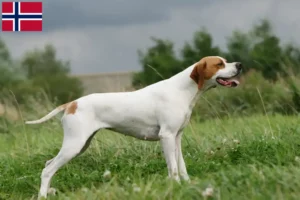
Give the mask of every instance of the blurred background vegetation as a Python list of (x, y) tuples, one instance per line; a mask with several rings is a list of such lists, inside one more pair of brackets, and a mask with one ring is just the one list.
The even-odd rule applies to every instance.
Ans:
[(45, 48), (41, 50), (37, 49), (26, 53), (23, 58), (19, 61), (12, 60), (9, 51), (5, 45), (4, 41), (0, 40), (0, 71), (1, 97), (10, 96), (12, 92), (15, 96), (17, 101), (22, 104), (26, 102), (28, 98), (42, 94), (47, 94), (51, 101), (57, 101), (57, 103), (62, 103), (78, 97), (82, 94), (83, 89), (79, 80), (69, 76), (70, 71), (70, 67), (69, 63), (57, 59), (54, 47), (50, 45), (45, 46)]
[[(226, 40), (226, 49), (222, 49), (213, 43), (213, 39), (210, 33), (203, 28), (194, 33), (194, 37), (181, 48), (179, 54), (175, 51), (173, 41), (156, 38), (151, 38), (154, 44), (144, 52), (138, 51), (140, 63), (142, 67), (141, 71), (134, 74), (132, 85), (137, 89), (170, 77), (199, 60), (204, 56), (217, 55), (223, 56), (229, 61), (241, 61), (244, 65), (244, 70), (241, 80), (242, 84), (238, 88), (231, 89), (219, 87), (205, 94), (198, 103), (193, 116), (195, 120), (201, 120), (218, 117), (219, 118), (231, 116), (244, 116), (259, 113), (272, 114), (279, 113), (289, 115), (297, 114), (300, 110), (300, 67), (300, 48), (293, 43), (283, 44), (279, 37), (274, 34), (270, 21), (264, 20), (253, 26), (249, 32), (236, 30)], [(0, 104), (12, 104), (32, 109), (32, 102), (37, 102), (41, 105), (47, 102), (53, 104), (61, 104), (77, 98), (83, 94), (83, 86), (79, 79), (70, 76), (70, 63), (57, 58), (55, 48), (49, 44), (43, 49), (37, 49), (28, 52), (19, 60), (13, 60), (3, 40), (0, 39)]]

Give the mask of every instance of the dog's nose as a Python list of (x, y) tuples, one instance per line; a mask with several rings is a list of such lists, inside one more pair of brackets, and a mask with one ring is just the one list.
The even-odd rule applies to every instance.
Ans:
[(240, 71), (242, 68), (242, 63), (238, 62), (236, 64), (236, 68)]

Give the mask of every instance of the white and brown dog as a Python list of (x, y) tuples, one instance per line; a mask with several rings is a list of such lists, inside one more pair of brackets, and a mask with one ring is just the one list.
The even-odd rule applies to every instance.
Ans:
[(189, 179), (182, 153), (181, 146), (181, 139), (184, 127), (188, 124), (194, 106), (202, 93), (213, 87), (220, 85), (230, 87), (235, 87), (240, 83), (233, 79), (241, 72), (242, 64), (238, 62), (229, 63), (223, 58), (215, 56), (203, 57), (203, 59), (170, 78), (156, 83), (139, 90), (131, 92), (109, 93), (98, 93), (85, 96), (66, 104), (59, 106), (47, 115), (39, 120), (26, 122), (26, 124), (36, 124), (44, 122), (65, 109), (65, 112), (62, 118), (62, 123), (64, 131), (64, 137), (62, 146), (57, 156), (46, 162), (46, 165), (41, 174), (41, 184), (39, 194), (40, 197), (46, 197), (50, 186), (51, 179), (57, 170), (73, 158), (86, 150), (92, 138), (97, 131), (101, 129), (108, 129), (144, 140), (155, 141), (160, 140), (167, 165), (169, 177), (179, 181), (179, 177), (185, 180)]

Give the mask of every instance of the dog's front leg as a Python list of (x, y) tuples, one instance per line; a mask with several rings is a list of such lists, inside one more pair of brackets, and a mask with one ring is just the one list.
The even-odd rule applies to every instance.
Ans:
[(176, 143), (175, 141), (176, 135), (169, 131), (161, 131), (159, 135), (160, 137), (160, 141), (162, 146), (168, 169), (168, 173), (169, 177), (179, 182), (180, 181), (178, 173), (178, 167), (176, 159)]
[(190, 180), (189, 176), (187, 172), (186, 166), (182, 153), (181, 144), (181, 140), (183, 132), (181, 130), (181, 133), (180, 131), (176, 137), (176, 159), (177, 159), (179, 175), (180, 175), (182, 179), (189, 182)]

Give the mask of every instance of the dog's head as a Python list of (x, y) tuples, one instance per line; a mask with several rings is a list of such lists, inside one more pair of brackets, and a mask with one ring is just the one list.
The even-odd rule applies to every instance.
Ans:
[(197, 63), (196, 63), (194, 68), (190, 76), (198, 85), (198, 89), (202, 89), (205, 85), (206, 88), (214, 87), (218, 85), (229, 87), (234, 87), (238, 86), (239, 82), (233, 78), (237, 76), (241, 73), (242, 68), (242, 64), (240, 62), (236, 62), (228, 63), (227, 62), (224, 58), (216, 56), (209, 56), (203, 58)]

